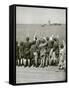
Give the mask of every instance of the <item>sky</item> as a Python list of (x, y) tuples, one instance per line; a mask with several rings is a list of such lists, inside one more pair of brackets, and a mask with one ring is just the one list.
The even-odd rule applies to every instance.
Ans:
[(49, 19), (51, 21), (51, 25), (53, 23), (58, 23), (65, 24), (66, 20), (66, 10), (64, 9), (57, 9), (43, 8), (36, 8), (32, 7), (34, 8), (30, 7), (16, 7), (16, 24), (48, 24)]

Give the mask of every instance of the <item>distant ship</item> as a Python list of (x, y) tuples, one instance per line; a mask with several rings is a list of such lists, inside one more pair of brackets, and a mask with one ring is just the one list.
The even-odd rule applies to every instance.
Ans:
[(46, 24), (43, 24), (40, 26), (45, 27)]

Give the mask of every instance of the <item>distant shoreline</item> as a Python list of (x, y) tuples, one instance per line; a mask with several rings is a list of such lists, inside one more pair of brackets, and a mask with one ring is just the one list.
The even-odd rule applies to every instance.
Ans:
[[(17, 25), (49, 25), (49, 24), (16, 24)], [(66, 24), (54, 23), (52, 24), (50, 24), (50, 25), (66, 25)]]

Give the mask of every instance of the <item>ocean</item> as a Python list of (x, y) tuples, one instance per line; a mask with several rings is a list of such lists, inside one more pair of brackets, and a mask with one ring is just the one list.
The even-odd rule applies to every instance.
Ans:
[(35, 34), (36, 34), (38, 39), (40, 38), (49, 36), (50, 37), (53, 33), (56, 37), (56, 35), (60, 35), (59, 36), (60, 41), (65, 40), (66, 40), (66, 25), (44, 25), (44, 26), (40, 24), (16, 24), (16, 39), (18, 42), (23, 41), (25, 41), (27, 36), (29, 36), (30, 40), (31, 41), (32, 41)]

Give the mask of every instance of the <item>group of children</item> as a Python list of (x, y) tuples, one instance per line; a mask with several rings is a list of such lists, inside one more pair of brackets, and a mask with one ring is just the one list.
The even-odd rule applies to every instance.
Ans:
[(54, 66), (58, 66), (60, 70), (61, 69), (64, 69), (66, 64), (65, 63), (64, 55), (65, 53), (65, 45), (64, 40), (60, 45), (59, 38), (52, 35), (51, 37), (46, 37), (39, 39), (38, 40), (36, 36), (35, 36), (33, 41), (31, 43), (28, 36), (26, 39), (26, 42), (20, 42), (20, 45), (17, 41), (16, 44), (16, 64), (17, 66), (21, 66), (28, 67), (26, 66), (31, 67), (31, 66), (38, 67), (42, 67), (54, 65)]

